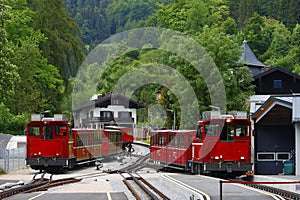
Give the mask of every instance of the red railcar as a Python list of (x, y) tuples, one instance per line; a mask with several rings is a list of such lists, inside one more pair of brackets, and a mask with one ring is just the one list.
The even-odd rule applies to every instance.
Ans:
[(159, 131), (154, 131), (150, 133), (151, 138), (150, 143), (150, 159), (156, 162), (156, 163), (175, 168), (178, 167), (185, 167), (187, 160), (191, 159), (191, 147), (190, 149), (191, 141), (196, 137), (196, 130), (184, 130), (180, 131), (166, 130), (157, 130)]
[(251, 154), (251, 122), (247, 119), (241, 119), (229, 117), (225, 118), (221, 118), (209, 119), (197, 122), (197, 129), (193, 131), (180, 130), (176, 131), (167, 130), (151, 132), (151, 145), (150, 143), (151, 160), (172, 167), (181, 166), (186, 170), (199, 174), (211, 174), (215, 175), (226, 174), (232, 176), (236, 176), (241, 175), (248, 171), (252, 171)]
[(98, 158), (109, 155), (117, 154), (122, 152), (122, 139), (124, 132), (119, 129), (71, 129), (69, 123), (62, 118), (60, 114), (51, 119), (43, 119), (36, 118), (27, 123), (26, 127), (27, 145), (27, 151), (26, 162), (31, 168), (39, 170), (55, 171), (59, 171), (65, 168), (72, 168), (76, 165), (93, 161)]
[(188, 167), (193, 173), (208, 174), (229, 174), (233, 176), (238, 176), (252, 170), (251, 153), (251, 122), (247, 119), (239, 119), (229, 118), (223, 119), (210, 119), (197, 122), (197, 132), (196, 139), (192, 143), (192, 159), (188, 161)]

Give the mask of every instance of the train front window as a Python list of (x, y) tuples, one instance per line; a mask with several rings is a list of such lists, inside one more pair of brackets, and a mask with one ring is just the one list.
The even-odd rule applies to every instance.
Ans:
[(236, 127), (236, 136), (240, 137), (245, 136), (249, 136), (249, 131), (250, 133), (249, 128), (250, 128), (249, 125), (245, 124), (237, 124)]
[(202, 131), (203, 127), (202, 124), (198, 124), (200, 125), (197, 125), (197, 131), (196, 138), (198, 139), (202, 139)]
[(234, 137), (234, 126), (233, 124), (229, 124), (225, 123), (222, 130), (220, 137), (220, 140), (225, 141), (233, 141)]
[(205, 124), (205, 136), (217, 136), (218, 134), (218, 129), (219, 125), (213, 124)]
[(63, 125), (57, 125), (56, 128), (55, 135), (58, 136), (66, 136), (68, 132), (68, 130), (67, 126)]
[(38, 126), (28, 126), (28, 135), (31, 136), (40, 136), (40, 127)]
[(53, 139), (52, 138), (52, 126), (44, 126), (43, 129), (43, 135), (45, 140)]

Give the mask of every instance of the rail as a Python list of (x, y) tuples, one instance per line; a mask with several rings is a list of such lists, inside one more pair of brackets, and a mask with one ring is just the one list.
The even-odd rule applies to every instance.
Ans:
[(125, 179), (123, 181), (124, 183), (132, 193), (135, 198), (139, 200), (147, 199), (156, 200), (162, 199), (165, 200), (171, 200), (159, 190), (156, 188), (150, 183), (143, 178), (139, 176), (137, 177), (130, 173), (126, 176), (123, 174), (120, 175)]
[(69, 178), (61, 179), (52, 181), (52, 174), (50, 179), (45, 178), (45, 174), (44, 172), (41, 176), (41, 178), (36, 178), (37, 174), (36, 173), (32, 180), (32, 181), (27, 184), (21, 185), (16, 185), (17, 187), (8, 188), (0, 193), (0, 199), (6, 198), (20, 193), (28, 193), (35, 192), (48, 189), (49, 188), (58, 186), (66, 184), (73, 183), (81, 181), (81, 179)]
[(258, 189), (269, 192), (273, 194), (278, 195), (285, 198), (289, 199), (293, 199), (300, 200), (300, 194), (284, 190), (281, 189), (268, 186), (266, 185), (271, 184), (299, 184), (300, 182), (300, 181), (294, 181), (276, 182), (277, 181), (271, 182), (266, 182), (262, 181), (258, 182), (245, 181), (229, 180), (220, 180), (220, 200), (224, 199), (223, 198), (223, 190), (222, 185), (225, 184), (241, 184), (256, 188), (257, 189)]

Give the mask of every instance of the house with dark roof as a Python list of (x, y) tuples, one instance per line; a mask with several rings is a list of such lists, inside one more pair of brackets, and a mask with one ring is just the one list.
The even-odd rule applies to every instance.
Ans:
[(137, 120), (137, 109), (143, 108), (145, 106), (133, 100), (119, 94), (110, 94), (106, 96), (102, 95), (95, 95), (91, 98), (91, 102), (87, 104), (79, 106), (79, 107), (73, 110), (74, 114), (74, 128), (90, 128), (99, 129), (104, 127), (107, 125), (116, 125), (124, 127), (135, 127)]
[(242, 47), (242, 54), (238, 62), (241, 63), (242, 63), (249, 68), (253, 77), (262, 72), (267, 66), (263, 63), (257, 59), (257, 58), (247, 43), (246, 40), (244, 40), (241, 49)]
[(254, 79), (255, 90), (255, 94), (260, 95), (267, 95), (272, 94), (276, 95), (287, 94), (300, 93), (300, 76), (296, 74), (282, 68), (278, 67), (269, 67), (269, 68), (253, 77)]

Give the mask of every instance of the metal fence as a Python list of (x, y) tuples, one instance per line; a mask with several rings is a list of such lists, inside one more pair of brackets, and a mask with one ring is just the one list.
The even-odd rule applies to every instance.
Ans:
[(8, 173), (11, 171), (24, 168), (25, 167), (26, 167), (25, 161), (26, 151), (26, 147), (21, 147), (13, 149), (7, 150), (4, 145), (1, 147), (0, 154), (0, 170), (5, 172)]

